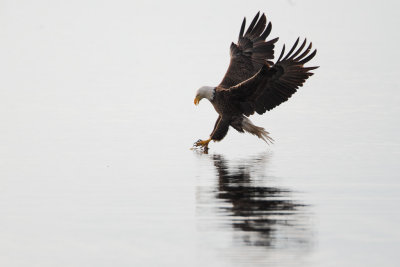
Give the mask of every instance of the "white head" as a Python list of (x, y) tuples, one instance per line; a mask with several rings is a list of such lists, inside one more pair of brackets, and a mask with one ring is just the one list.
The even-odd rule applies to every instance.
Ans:
[(194, 101), (195, 105), (198, 105), (201, 99), (205, 98), (209, 100), (210, 101), (212, 101), (214, 98), (215, 91), (215, 87), (206, 86), (202, 86), (204, 87), (199, 88), (196, 93), (196, 96)]

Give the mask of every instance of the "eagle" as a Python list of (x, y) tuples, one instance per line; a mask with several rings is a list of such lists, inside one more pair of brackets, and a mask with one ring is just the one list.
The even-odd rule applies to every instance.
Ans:
[(300, 39), (299, 37), (286, 55), (284, 44), (280, 55), (275, 64), (271, 61), (274, 57), (274, 48), (278, 38), (266, 41), (272, 29), (271, 21), (267, 24), (266, 15), (258, 12), (246, 30), (246, 18), (243, 19), (240, 30), (237, 44), (232, 42), (230, 46), (230, 62), (227, 72), (218, 86), (204, 86), (198, 89), (193, 103), (197, 106), (203, 98), (209, 100), (218, 114), (213, 130), (207, 140), (199, 140), (194, 143), (194, 148), (199, 148), (208, 151), (208, 146), (211, 140), (220, 141), (225, 137), (230, 127), (242, 133), (246, 132), (254, 135), (268, 143), (274, 142), (266, 130), (253, 124), (248, 117), (255, 113), (262, 114), (271, 110), (289, 99), (306, 80), (314, 74), (310, 71), (319, 67), (304, 67), (304, 64), (311, 60), (316, 54), (316, 50), (311, 52), (312, 46), (311, 41), (307, 46), (307, 38), (298, 47)]

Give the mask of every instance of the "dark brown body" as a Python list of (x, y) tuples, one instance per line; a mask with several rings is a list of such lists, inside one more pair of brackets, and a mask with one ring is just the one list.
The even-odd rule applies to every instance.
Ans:
[(229, 91), (221, 87), (217, 87), (215, 90), (214, 98), (211, 102), (214, 108), (219, 115), (214, 127), (213, 131), (210, 136), (213, 141), (219, 141), (223, 139), (229, 130), (229, 126), (231, 126), (240, 132), (244, 132), (242, 127), (243, 113), (240, 108), (240, 101), (236, 99), (229, 93)]
[(217, 113), (221, 116), (225, 114), (229, 114), (231, 116), (236, 116), (234, 115), (241, 116), (242, 112), (239, 108), (239, 101), (234, 99), (234, 98), (230, 93), (229, 95), (229, 91), (225, 89), (220, 87), (216, 87), (215, 89), (215, 93), (214, 98), (211, 102), (215, 109)]

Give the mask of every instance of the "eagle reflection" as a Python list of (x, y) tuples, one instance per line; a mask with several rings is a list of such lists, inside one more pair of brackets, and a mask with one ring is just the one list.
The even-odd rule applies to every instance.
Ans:
[[(270, 248), (295, 247), (307, 248), (310, 243), (310, 223), (306, 205), (292, 199), (293, 191), (273, 186), (265, 186), (266, 182), (271, 181), (264, 173), (265, 169), (266, 156), (257, 157), (237, 163), (226, 161), (222, 155), (211, 155), (217, 174), (217, 184), (210, 191), (210, 187), (199, 187), (197, 197), (197, 208), (201, 226), (205, 230), (217, 227), (219, 231), (228, 230), (227, 224), (232, 226), (234, 235), (242, 243), (252, 246), (262, 246)], [(219, 224), (213, 226), (213, 222)]]

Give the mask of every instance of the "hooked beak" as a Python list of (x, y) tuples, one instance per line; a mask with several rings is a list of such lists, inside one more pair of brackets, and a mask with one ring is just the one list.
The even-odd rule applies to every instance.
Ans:
[(200, 100), (199, 96), (196, 96), (194, 100), (194, 104), (197, 105), (199, 104)]

